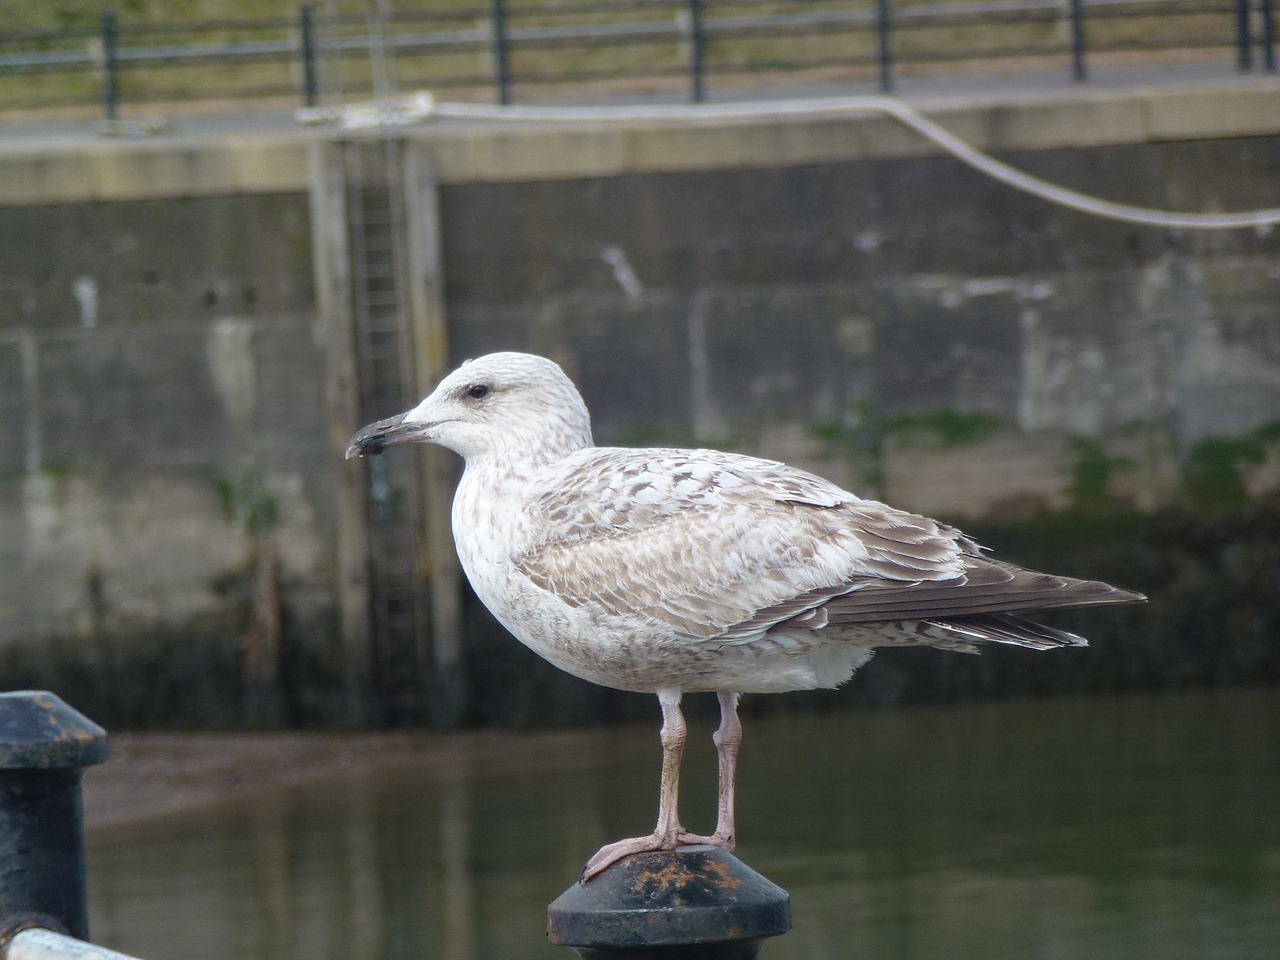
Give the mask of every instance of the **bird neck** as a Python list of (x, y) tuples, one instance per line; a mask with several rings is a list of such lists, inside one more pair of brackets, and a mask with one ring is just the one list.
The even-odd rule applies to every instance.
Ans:
[(529, 478), (542, 469), (580, 450), (592, 446), (590, 433), (558, 432), (553, 436), (513, 430), (503, 434), (497, 441), (483, 450), (474, 452), (465, 458), (468, 472), (488, 477), (490, 482), (501, 482), (508, 479), (517, 481)]

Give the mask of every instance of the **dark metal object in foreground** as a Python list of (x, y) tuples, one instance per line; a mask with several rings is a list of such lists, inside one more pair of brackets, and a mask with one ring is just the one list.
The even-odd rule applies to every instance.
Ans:
[(762, 940), (790, 930), (789, 894), (727, 852), (707, 846), (629, 856), (585, 884), (577, 882), (548, 907), (548, 938), (554, 943), (574, 947), (585, 960), (754, 960)]
[(0, 955), (7, 940), (24, 928), (38, 926), (87, 940), (88, 930), (81, 793), (81, 776), (85, 767), (103, 762), (107, 755), (107, 734), (50, 692), (26, 691), (0, 694)]

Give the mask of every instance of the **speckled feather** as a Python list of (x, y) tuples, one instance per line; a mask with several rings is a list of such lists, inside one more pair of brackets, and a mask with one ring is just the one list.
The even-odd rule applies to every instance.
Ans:
[(976, 544), (952, 527), (858, 497), (814, 475), (772, 461), (709, 450), (594, 448), (586, 408), (569, 379), (550, 361), (521, 354), (492, 354), (459, 367), (414, 411), (363, 430), (351, 446), (380, 444), (391, 432), (442, 444), (462, 454), (467, 463), (452, 509), (455, 539), (464, 569), (481, 599), (516, 637), (563, 669), (605, 685), (641, 691), (773, 691), (838, 685), (868, 658), (876, 645), (923, 644), (970, 652), (986, 641), (1041, 648), (1085, 643), (1079, 637), (1025, 620), (1011, 612), (1137, 600), (1141, 597), (1097, 582), (1054, 577), (989, 559)]

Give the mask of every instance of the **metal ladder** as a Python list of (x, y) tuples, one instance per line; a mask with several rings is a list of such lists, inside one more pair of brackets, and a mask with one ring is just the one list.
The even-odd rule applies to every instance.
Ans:
[[(401, 413), (416, 402), (413, 344), (407, 314), (405, 227), (401, 143), (393, 138), (346, 142), (345, 153), (354, 325), (362, 423)], [(387, 723), (411, 722), (426, 716), (427, 664), (424, 653), (429, 647), (430, 621), (429, 598), (419, 559), (425, 534), (422, 512), (420, 457), (400, 455), (369, 458), (368, 513), (372, 675), (376, 698)]]

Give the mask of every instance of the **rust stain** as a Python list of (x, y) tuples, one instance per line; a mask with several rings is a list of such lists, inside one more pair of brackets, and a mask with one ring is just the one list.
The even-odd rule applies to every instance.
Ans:
[(678, 858), (672, 856), (659, 868), (646, 870), (638, 875), (632, 889), (639, 893), (656, 888), (657, 892), (664, 894), (673, 889), (683, 889), (693, 878)]
[(733, 889), (741, 886), (743, 880), (730, 874), (726, 862), (707, 860), (704, 865), (704, 869), (716, 875), (716, 881), (719, 886)]

